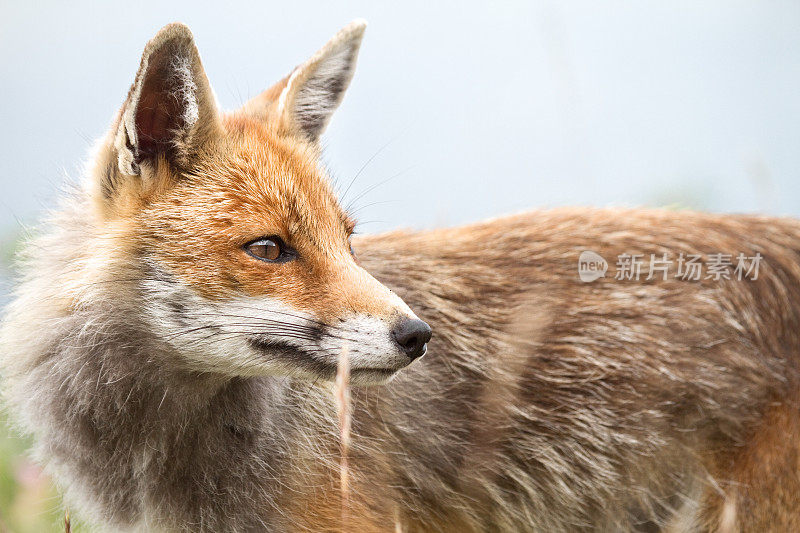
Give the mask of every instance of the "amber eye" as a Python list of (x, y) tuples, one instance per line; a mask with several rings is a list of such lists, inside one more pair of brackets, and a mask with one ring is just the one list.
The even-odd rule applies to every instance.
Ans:
[(293, 257), (293, 253), (287, 248), (279, 237), (269, 237), (256, 240), (246, 245), (245, 248), (248, 254), (258, 259), (271, 262), (280, 262), (288, 260)]

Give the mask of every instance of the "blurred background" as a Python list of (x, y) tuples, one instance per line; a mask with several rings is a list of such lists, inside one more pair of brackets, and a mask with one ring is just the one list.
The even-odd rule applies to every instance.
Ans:
[[(353, 84), (324, 138), (325, 162), (360, 222), (359, 232), (370, 233), (400, 227), (424, 228), (455, 224), (529, 208), (565, 205), (639, 205), (684, 207), (715, 211), (800, 215), (800, 2), (719, 0), (658, 2), (529, 1), (389, 2), (190, 2), (0, 2), (0, 258), (0, 303), (8, 300), (13, 276), (10, 260), (22, 234), (52, 205), (63, 183), (80, 179), (81, 164), (94, 140), (104, 133), (132, 82), (144, 44), (163, 24), (178, 20), (191, 26), (222, 108), (233, 109), (282, 77), (354, 17), (370, 21)], [(23, 453), (27, 443), (4, 429), (0, 434), (0, 532), (62, 531), (58, 496)]]

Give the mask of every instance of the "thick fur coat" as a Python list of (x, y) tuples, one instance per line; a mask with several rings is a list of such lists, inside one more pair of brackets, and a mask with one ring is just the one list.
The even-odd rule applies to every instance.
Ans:
[[(170, 25), (148, 45), (134, 87), (107, 137), (100, 145), (84, 185), (71, 193), (23, 254), (22, 278), (2, 328), (2, 362), (6, 402), (22, 430), (35, 436), (35, 455), (60, 484), (73, 508), (108, 531), (797, 531), (800, 527), (798, 372), (800, 351), (800, 223), (795, 220), (668, 211), (564, 209), (534, 212), (452, 229), (358, 237), (348, 244), (352, 223), (335, 200), (318, 160), (317, 139), (350, 80), (364, 24), (355, 23), (285, 79), (231, 115), (219, 114), (187, 28)], [(757, 280), (665, 279), (616, 280), (611, 276), (586, 284), (577, 275), (578, 256), (590, 249), (609, 259), (622, 254), (760, 254), (764, 257)], [(337, 418), (330, 388), (330, 361), (344, 346), (336, 338), (348, 340), (357, 381), (376, 386), (354, 388), (350, 508), (342, 524)], [(385, 340), (387, 323), (415, 313), (434, 329), (426, 356), (408, 366)], [(275, 233), (298, 251), (294, 261), (263, 264), (239, 252), (250, 239)]]

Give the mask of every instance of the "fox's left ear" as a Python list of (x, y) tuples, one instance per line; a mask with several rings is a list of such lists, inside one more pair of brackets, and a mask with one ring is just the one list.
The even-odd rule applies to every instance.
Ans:
[(210, 138), (220, 130), (220, 119), (214, 95), (205, 73), (191, 32), (184, 24), (174, 23), (163, 27), (145, 47), (139, 70), (122, 109), (113, 143), (117, 158), (119, 171), (124, 175), (141, 175), (143, 163), (154, 168), (159, 159), (179, 167)]
[(299, 135), (315, 143), (324, 131), (333, 113), (340, 104), (354, 74), (358, 53), (367, 22), (359, 19), (352, 22), (341, 30), (307, 61), (294, 69), (290, 75), (275, 86), (254, 98), (243, 107), (245, 111), (270, 121), (277, 120), (279, 129), (291, 134)]

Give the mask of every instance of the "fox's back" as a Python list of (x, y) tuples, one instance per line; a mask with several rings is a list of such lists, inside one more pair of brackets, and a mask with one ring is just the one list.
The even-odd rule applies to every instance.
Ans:
[[(556, 209), (525, 214), (454, 229), (364, 237), (354, 244), (361, 262), (416, 309), (436, 330), (427, 358), (394, 381), (383, 394), (362, 393), (365, 442), (393, 443), (374, 468), (393, 458), (380, 482), (370, 483), (369, 495), (392, 487), (391, 501), (402, 500), (400, 515), (423, 530), (425, 523), (466, 524), (478, 530), (497, 524), (512, 530), (625, 529), (648, 524), (720, 523), (725, 509), (780, 496), (798, 505), (797, 451), (789, 435), (799, 436), (796, 388), (800, 339), (800, 223), (791, 219), (708, 215), (681, 211)], [(699, 280), (683, 279), (677, 273), (677, 258), (701, 255), (705, 264), (719, 253), (733, 256), (727, 279), (703, 271)], [(609, 260), (607, 276), (588, 283), (578, 277), (578, 258), (587, 249)], [(756, 527), (796, 519), (778, 510), (740, 516), (741, 524)], [(625, 254), (645, 257), (638, 278), (618, 276), (617, 258)], [(761, 258), (758, 273), (734, 272), (737, 254)], [(649, 273), (650, 254), (673, 261), (671, 271)], [(765, 471), (788, 472), (779, 481), (769, 482)], [(765, 430), (788, 436), (779, 441)]]

